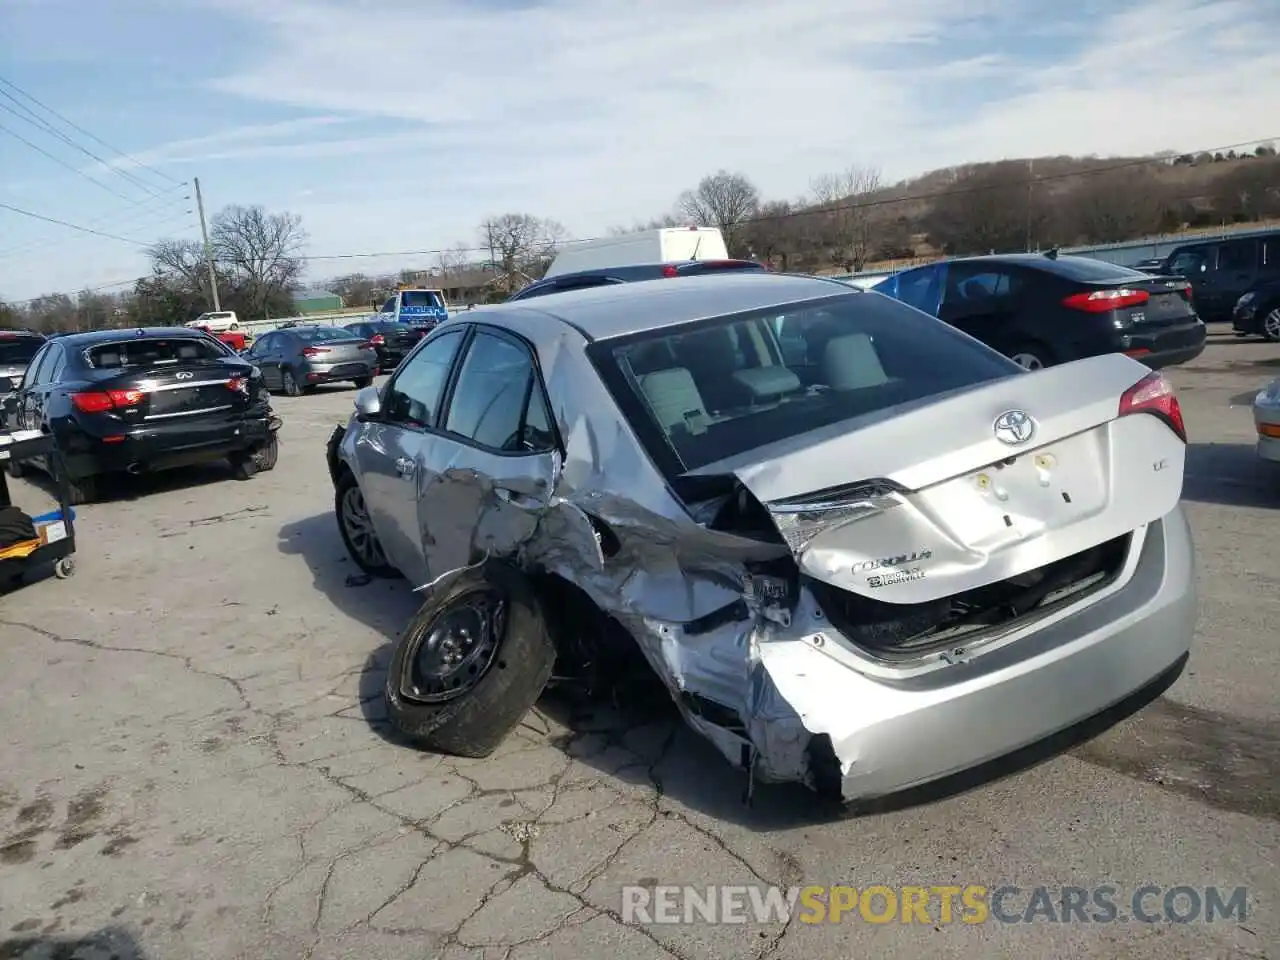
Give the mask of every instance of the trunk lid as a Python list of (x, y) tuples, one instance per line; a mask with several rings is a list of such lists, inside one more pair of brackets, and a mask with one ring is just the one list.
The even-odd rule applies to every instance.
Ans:
[[(1127, 356), (1111, 354), (1011, 377), (963, 393), (883, 413), (864, 422), (793, 438), (753, 453), (753, 463), (711, 465), (695, 473), (732, 473), (767, 509), (805, 575), (870, 599), (903, 605), (933, 601), (1025, 573), (1123, 535), (1172, 511), (1181, 495), (1186, 445), (1157, 416), (1118, 416), (1121, 396), (1151, 371)], [(1018, 425), (1020, 412), (1030, 417), (1032, 435), (1018, 444), (997, 438), (997, 421), (1007, 438)]]
[(1145, 329), (1184, 324), (1196, 317), (1189, 283), (1185, 278), (1161, 274), (1148, 278), (1104, 285), (1102, 289), (1122, 288), (1147, 293), (1147, 302), (1122, 307), (1116, 311), (1120, 321)]
[(103, 413), (131, 425), (207, 417), (228, 417), (242, 414), (261, 396), (261, 381), (250, 364), (220, 351), (211, 341), (150, 341), (96, 346), (87, 351), (92, 367), (84, 384), (75, 392), (82, 395), (75, 403), (84, 412)]
[(304, 348), (304, 353), (309, 360), (320, 363), (332, 364), (343, 363), (368, 362), (374, 359), (375, 353), (371, 343), (363, 338), (354, 337), (338, 339), (328, 339), (307, 344)]

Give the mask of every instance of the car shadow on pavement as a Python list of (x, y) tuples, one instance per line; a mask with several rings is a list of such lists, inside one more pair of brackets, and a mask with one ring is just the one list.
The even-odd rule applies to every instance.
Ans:
[[(924, 786), (851, 807), (821, 797), (800, 784), (756, 784), (748, 797), (746, 773), (733, 767), (711, 744), (686, 726), (665, 687), (646, 668), (611, 686), (607, 694), (588, 695), (573, 683), (554, 686), (544, 693), (524, 724), (526, 734), (547, 730), (546, 742), (610, 780), (651, 787), (666, 798), (702, 814), (762, 832), (904, 810), (950, 798), (1025, 771), (1084, 744), (1156, 699), (1177, 678), (1175, 673), (1097, 717), (1002, 758)], [(420, 604), (403, 579), (371, 579), (363, 575), (346, 554), (331, 513), (282, 526), (279, 536), (280, 552), (304, 558), (318, 588), (340, 611), (377, 632), (385, 641), (365, 659), (358, 687), (359, 706), (366, 722), (384, 740), (407, 749), (419, 749), (394, 732), (387, 721), (383, 691), (393, 643)]]
[(1261, 459), (1257, 454), (1255, 445), (1244, 443), (1193, 443), (1188, 446), (1182, 498), (1186, 501), (1243, 507), (1280, 508), (1280, 465)]
[(0, 940), (0, 960), (89, 960), (95, 958), (118, 960), (147, 960), (147, 955), (131, 933), (121, 928), (108, 927), (80, 937), (21, 936)]
[[(123, 475), (106, 477), (101, 483), (100, 494), (92, 503), (128, 502), (163, 493), (197, 488), (222, 482), (233, 483), (230, 464), (212, 462), (133, 476)], [(56, 486), (47, 474), (37, 469), (30, 469), (22, 478), (56, 503), (58, 496)]]

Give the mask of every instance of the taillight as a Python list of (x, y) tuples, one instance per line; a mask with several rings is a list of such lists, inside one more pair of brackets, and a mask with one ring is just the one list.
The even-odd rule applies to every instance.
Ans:
[(1163, 420), (1183, 442), (1187, 442), (1187, 435), (1182, 413), (1173, 385), (1160, 372), (1153, 372), (1139, 381), (1122, 395), (1117, 416), (1144, 413), (1152, 414)]
[(303, 357), (312, 357), (330, 352), (330, 348), (322, 347), (309, 346), (304, 348), (301, 352)]
[(677, 267), (673, 265), (667, 264), (662, 267), (662, 276), (666, 278), (678, 277), (679, 273)]
[(1147, 291), (1124, 288), (1076, 293), (1063, 300), (1063, 306), (1089, 313), (1102, 313), (1117, 309), (1149, 303), (1150, 295)]
[(226, 383), (227, 389), (248, 394), (248, 379), (240, 377), (235, 377), (230, 379)]
[(1191, 284), (1187, 283), (1180, 288), (1180, 291), (1188, 302), (1193, 302), (1193, 288)]
[(381, 334), (372, 336), (369, 342), (374, 345), (385, 345), (385, 337)]
[(136, 406), (142, 402), (145, 393), (139, 390), (112, 390), (99, 392), (92, 391), (75, 393), (71, 398), (76, 408), (84, 413), (101, 413), (116, 409), (125, 409)]

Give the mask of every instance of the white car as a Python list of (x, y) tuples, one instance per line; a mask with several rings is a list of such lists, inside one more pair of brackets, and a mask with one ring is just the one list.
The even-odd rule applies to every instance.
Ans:
[(1254, 400), (1253, 407), (1255, 426), (1258, 437), (1257, 444), (1258, 455), (1264, 459), (1280, 462), (1280, 378), (1277, 378), (1257, 394)]
[(219, 333), (238, 330), (240, 326), (237, 315), (234, 311), (205, 312), (192, 321), (185, 325), (190, 328), (203, 328), (212, 333)]

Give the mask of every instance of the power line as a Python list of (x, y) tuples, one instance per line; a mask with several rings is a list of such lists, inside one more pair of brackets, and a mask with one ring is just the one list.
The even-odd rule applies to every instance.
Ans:
[(0, 123), (0, 131), (9, 135), (63, 167), (101, 188), (126, 201), (133, 200), (124, 194), (93, 178), (83, 171), (75, 167), (9, 128)]
[[(140, 168), (147, 170), (172, 184), (177, 185), (180, 181), (140, 161), (85, 129), (58, 112), (7, 78), (0, 76), (0, 82), (61, 121), (68, 126), (119, 156)], [(127, 171), (120, 171), (123, 175)]]
[(135, 240), (96, 230), (58, 219), (41, 215), (4, 203), (0, 202), (0, 208), (34, 219), (62, 226), (80, 232), (118, 241), (141, 246), (148, 246), (145, 242)]
[[(144, 219), (163, 213), (168, 214), (167, 206), (191, 200), (189, 195), (174, 196), (178, 189), (185, 188), (185, 184), (172, 188), (155, 197), (140, 201), (131, 201), (129, 207), (119, 211), (113, 211), (90, 220), (84, 225), (91, 229), (108, 224), (116, 226), (137, 220), (140, 216)], [(66, 242), (60, 238), (45, 238), (0, 250), (0, 257), (10, 256)], [(130, 229), (137, 229), (138, 224)]]
[[(132, 185), (152, 195), (157, 194), (157, 187), (139, 178), (127, 170), (117, 167), (112, 162), (86, 147), (56, 127), (4, 89), (0, 88), (0, 95), (16, 105), (18, 110), (6, 103), (0, 102), (0, 108), (52, 136), (73, 149), (95, 161), (106, 170), (119, 176)], [(0, 76), (0, 83), (8, 83)]]

